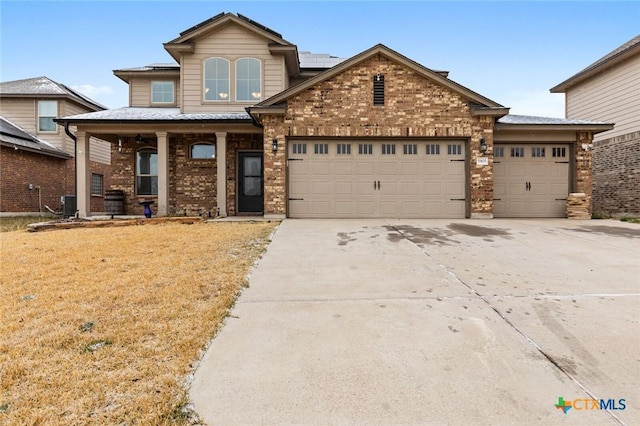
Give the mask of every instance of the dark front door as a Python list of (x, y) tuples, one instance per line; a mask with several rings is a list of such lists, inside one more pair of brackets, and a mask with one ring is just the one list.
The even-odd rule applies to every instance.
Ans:
[(263, 157), (261, 152), (239, 152), (238, 183), (238, 213), (262, 213), (264, 204), (263, 191)]

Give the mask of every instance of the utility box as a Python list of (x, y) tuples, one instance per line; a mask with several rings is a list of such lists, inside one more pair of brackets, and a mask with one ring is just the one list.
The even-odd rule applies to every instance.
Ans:
[(61, 197), (61, 202), (63, 209), (63, 218), (75, 217), (76, 212), (77, 208), (76, 203), (76, 195), (65, 195)]

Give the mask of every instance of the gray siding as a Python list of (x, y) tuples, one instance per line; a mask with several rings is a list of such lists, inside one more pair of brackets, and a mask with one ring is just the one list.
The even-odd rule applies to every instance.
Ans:
[(595, 136), (594, 140), (597, 141), (619, 136), (640, 130), (640, 54), (635, 57), (606, 70), (588, 80), (568, 89), (566, 95), (567, 118), (598, 120), (615, 123), (615, 128), (610, 131), (601, 133)]

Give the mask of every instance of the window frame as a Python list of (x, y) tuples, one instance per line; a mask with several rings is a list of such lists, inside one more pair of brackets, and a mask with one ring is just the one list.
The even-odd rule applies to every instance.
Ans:
[[(104, 194), (104, 176), (101, 174), (96, 173), (92, 173), (91, 176), (91, 196), (96, 197), (102, 197)], [(99, 178), (99, 184), (100, 188), (99, 192), (95, 192), (94, 189), (98, 186), (94, 184), (97, 182), (93, 179), (98, 178)]]
[[(175, 102), (176, 96), (175, 81), (171, 80), (153, 80), (151, 83), (151, 105), (174, 105), (177, 103)], [(154, 96), (155, 92), (154, 87), (155, 84), (171, 84), (171, 101), (155, 101)], [(164, 90), (161, 94), (165, 94)]]
[[(212, 160), (216, 159), (216, 144), (212, 142), (208, 142), (202, 141), (200, 142), (196, 142), (190, 145), (189, 148), (189, 158), (193, 160)], [(204, 146), (202, 145), (211, 146), (213, 149), (213, 156), (211, 157), (194, 157), (193, 155), (193, 151), (194, 147), (199, 146)]]
[[(136, 196), (158, 196), (158, 176), (157, 172), (158, 166), (158, 152), (157, 148), (148, 146), (140, 148), (135, 151), (135, 192)], [(155, 163), (156, 172), (155, 174), (151, 173), (153, 170), (153, 165), (151, 162), (149, 166), (150, 173), (146, 174), (141, 174), (139, 168), (139, 154), (144, 151), (152, 151), (155, 155)], [(151, 189), (150, 193), (141, 193), (138, 178), (151, 178)], [(155, 185), (153, 183), (153, 179), (155, 176)], [(155, 194), (153, 191), (154, 187), (155, 186)]]
[[(58, 133), (58, 127), (53, 120), (58, 117), (59, 109), (59, 104), (58, 100), (52, 99), (39, 99), (36, 106), (37, 110), (37, 133), (42, 133), (53, 134)], [(40, 106), (45, 103), (51, 103), (55, 104), (55, 115), (46, 115), (42, 114)], [(43, 130), (41, 127), (41, 118), (50, 119), (53, 124), (53, 130)]]
[[(234, 84), (235, 94), (234, 98), (236, 102), (241, 102), (245, 103), (258, 102), (263, 99), (263, 80), (262, 82), (263, 74), (263, 61), (259, 59), (252, 57), (244, 57), (234, 60), (234, 77), (235, 79)], [(257, 81), (259, 85), (258, 97), (253, 97), (253, 91), (248, 93), (249, 99), (242, 99), (239, 97), (240, 91), (238, 85), (241, 80), (238, 76), (239, 70), (239, 63), (242, 61), (253, 61), (257, 62), (258, 66), (258, 78), (248, 78), (242, 80), (248, 81), (250, 86), (252, 81)]]
[[(231, 98), (231, 61), (225, 58), (219, 57), (210, 57), (202, 61), (202, 90), (203, 102), (219, 103), (230, 102)], [(219, 91), (217, 88), (218, 81), (224, 81), (224, 79), (216, 78), (207, 78), (207, 62), (217, 60), (223, 61), (227, 65), (226, 69), (227, 73), (226, 82), (227, 89), (226, 96), (220, 96), (226, 92)], [(206, 82), (210, 80), (216, 81), (216, 99), (207, 99), (208, 87)]]

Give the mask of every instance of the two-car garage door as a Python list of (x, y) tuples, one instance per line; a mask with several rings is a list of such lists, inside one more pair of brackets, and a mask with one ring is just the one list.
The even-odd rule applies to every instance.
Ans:
[(289, 216), (296, 218), (362, 218), (366, 217), (407, 218), (464, 218), (466, 206), (465, 199), (465, 141), (359, 141), (295, 140), (288, 143), (289, 197)]

